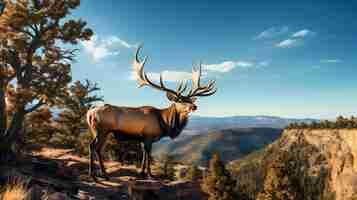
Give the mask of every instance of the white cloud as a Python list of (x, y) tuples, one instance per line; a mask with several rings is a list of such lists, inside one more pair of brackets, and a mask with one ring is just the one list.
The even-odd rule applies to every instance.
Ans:
[(116, 36), (111, 36), (107, 38), (108, 39), (102, 40), (107, 44), (105, 45), (116, 47), (134, 48), (136, 47), (136, 45), (132, 45), (123, 40)]
[(284, 34), (288, 32), (289, 30), (290, 29), (286, 26), (282, 26), (284, 27), (272, 27), (266, 30), (265, 30), (259, 34), (255, 37), (253, 38), (256, 39), (264, 39), (273, 38)]
[(216, 64), (205, 64), (203, 65), (203, 69), (209, 71), (221, 72), (222, 73), (228, 72), (237, 67), (246, 68), (253, 67), (255, 64), (251, 62), (245, 61), (224, 61), (224, 62)]
[(281, 43), (276, 44), (276, 47), (283, 48), (290, 48), (298, 46), (300, 44), (300, 40), (294, 39), (287, 39), (280, 42)]
[(339, 59), (323, 59), (325, 60), (321, 60), (321, 62), (326, 63), (340, 63), (343, 61)]
[(270, 65), (270, 61), (263, 61), (261, 62), (260, 62), (256, 65), (259, 67), (266, 67)]
[(101, 39), (96, 35), (95, 35), (88, 41), (83, 41), (82, 44), (83, 46), (85, 51), (92, 56), (93, 60), (97, 62), (109, 56), (114, 56), (119, 54), (121, 48), (133, 48), (136, 46), (130, 44), (116, 36), (111, 36)]
[[(192, 75), (192, 73), (181, 71), (170, 71), (166, 70), (161, 73), (164, 81), (175, 82), (181, 81), (183, 80), (187, 80), (191, 79)], [(150, 80), (159, 81), (160, 79), (160, 73), (152, 72), (148, 73), (147, 74)], [(137, 75), (133, 70), (131, 73), (130, 80), (137, 80)]]
[(311, 31), (307, 29), (302, 29), (304, 30), (301, 30), (292, 34), (292, 37), (297, 38), (301, 38), (309, 36), (313, 36), (317, 33)]
[[(224, 62), (216, 64), (202, 64), (202, 77), (204, 78), (213, 75), (214, 72), (222, 73), (226, 73), (231, 71), (232, 70), (237, 67), (243, 68), (258, 67), (264, 67), (270, 65), (270, 61), (265, 61), (254, 63), (256, 62), (242, 61), (224, 61)], [(189, 80), (193, 77), (191, 72), (179, 71), (170, 71), (166, 70), (161, 72), (163, 79), (164, 80), (170, 82), (176, 82), (184, 80)], [(148, 72), (147, 74), (150, 80), (159, 81), (160, 77), (160, 73), (154, 72)], [(137, 75), (133, 68), (133, 71), (131, 71), (129, 79), (132, 80), (137, 80)]]

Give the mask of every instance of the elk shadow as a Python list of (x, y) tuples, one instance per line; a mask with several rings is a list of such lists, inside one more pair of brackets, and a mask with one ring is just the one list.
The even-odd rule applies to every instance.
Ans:
[(137, 178), (141, 177), (140, 173), (137, 168), (130, 169), (121, 167), (117, 167), (119, 168), (113, 171), (109, 172), (108, 171), (108, 176), (113, 177), (119, 177), (128, 176)]

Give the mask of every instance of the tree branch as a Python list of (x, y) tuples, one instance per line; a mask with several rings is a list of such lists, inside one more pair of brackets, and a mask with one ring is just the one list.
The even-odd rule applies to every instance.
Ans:
[(40, 101), (35, 105), (30, 108), (25, 110), (25, 112), (26, 114), (32, 112), (40, 107), (46, 103), (42, 100), (38, 100)]

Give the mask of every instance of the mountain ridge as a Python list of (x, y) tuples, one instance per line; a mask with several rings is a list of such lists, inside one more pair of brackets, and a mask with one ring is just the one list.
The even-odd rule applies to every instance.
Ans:
[(291, 123), (299, 123), (303, 122), (308, 123), (317, 122), (321, 120), (310, 118), (285, 118), (276, 116), (262, 115), (255, 115), (251, 116), (247, 115), (241, 115), (226, 117), (217, 117), (197, 116), (193, 115), (190, 119), (186, 128), (185, 129), (185, 134), (198, 134), (203, 133), (214, 130), (219, 130), (233, 128), (255, 128), (259, 127), (264, 128), (277, 128), (282, 129)]
[(224, 161), (231, 161), (240, 158), (248, 154), (269, 144), (281, 136), (283, 129), (267, 128), (238, 128), (218, 130), (212, 130), (204, 134), (188, 135), (184, 135), (173, 141), (168, 140), (154, 145), (154, 150), (153, 148), (154, 155), (159, 155), (163, 153), (167, 153), (175, 157), (176, 160), (187, 162), (189, 163), (194, 162), (200, 165), (206, 166), (208, 161), (213, 153), (217, 152), (221, 154)]

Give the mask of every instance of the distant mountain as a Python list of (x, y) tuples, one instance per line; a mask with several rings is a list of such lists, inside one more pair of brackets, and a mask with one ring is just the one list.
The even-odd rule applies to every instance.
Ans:
[(302, 122), (309, 123), (320, 120), (308, 118), (304, 119), (285, 118), (270, 116), (243, 116), (221, 117), (208, 117), (192, 116), (183, 132), (174, 142), (167, 138), (154, 145), (154, 154), (158, 155), (164, 152), (167, 152), (174, 155), (179, 160), (190, 162), (196, 162), (202, 165), (206, 165), (210, 155), (214, 152), (220, 152), (224, 160), (228, 161), (241, 158), (251, 152), (261, 148), (271, 143), (281, 135), (282, 129), (291, 123), (296, 122), (300, 123)]
[(187, 126), (185, 130), (185, 134), (189, 135), (193, 135), (203, 133), (207, 133), (207, 131), (216, 130), (228, 129), (239, 128), (250, 128), (263, 127), (276, 128), (281, 129), (285, 127), (289, 124), (295, 122), (301, 122), (310, 123), (314, 121), (320, 121), (316, 119), (305, 118), (307, 119), (284, 118), (271, 116), (261, 116), (243, 116), (221, 117), (207, 117), (193, 116), (191, 117)]
[(174, 141), (166, 140), (154, 145), (154, 155), (159, 155), (163, 153), (168, 153), (174, 156), (175, 159), (189, 163), (194, 162), (205, 167), (213, 152), (219, 152), (223, 160), (230, 161), (238, 159), (258, 149), (260, 149), (271, 143), (279, 137), (280, 137), (283, 129), (267, 128), (234, 128), (232, 129), (216, 130), (210, 131), (205, 134), (191, 135), (181, 135)]

